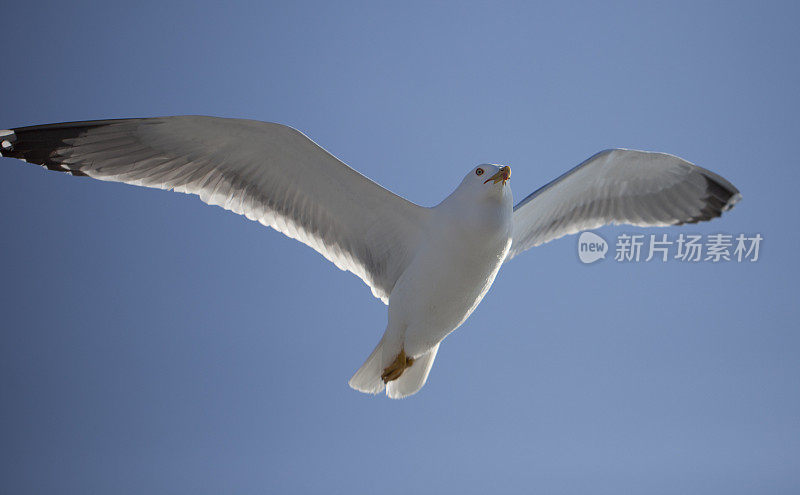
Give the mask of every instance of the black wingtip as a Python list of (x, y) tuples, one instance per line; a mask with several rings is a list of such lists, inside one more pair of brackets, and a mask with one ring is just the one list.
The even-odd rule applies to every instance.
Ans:
[(57, 150), (66, 146), (66, 140), (77, 138), (92, 128), (107, 125), (113, 121), (91, 121), (41, 125), (4, 130), (0, 131), (0, 156), (19, 159), (34, 164), (40, 165), (50, 170), (66, 172), (76, 176), (85, 176), (86, 174), (78, 170), (72, 170), (58, 160), (55, 154)]
[(676, 224), (681, 225), (685, 223), (696, 223), (713, 219), (721, 216), (723, 212), (730, 210), (737, 202), (741, 200), (741, 195), (737, 188), (724, 179), (714, 175), (704, 175), (706, 182), (706, 193), (703, 198), (704, 204), (699, 213), (690, 219)]

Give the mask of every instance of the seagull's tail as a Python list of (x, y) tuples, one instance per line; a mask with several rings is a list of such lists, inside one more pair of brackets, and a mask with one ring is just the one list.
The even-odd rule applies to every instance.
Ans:
[(382, 366), (382, 355), (384, 339), (381, 340), (365, 362), (353, 376), (349, 382), (350, 387), (361, 392), (373, 394), (379, 393), (385, 389), (388, 397), (395, 399), (403, 398), (418, 392), (425, 384), (438, 350), (438, 344), (425, 354), (416, 358), (412, 366), (406, 369), (400, 377), (385, 385), (381, 377), (384, 366)]

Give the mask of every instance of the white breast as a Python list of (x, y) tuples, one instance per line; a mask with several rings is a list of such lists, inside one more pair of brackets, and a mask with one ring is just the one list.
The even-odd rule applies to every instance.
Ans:
[(428, 238), (420, 248), (414, 260), (399, 280), (390, 298), (389, 311), (390, 324), (402, 322), (405, 327), (404, 348), (408, 354), (414, 356), (425, 352), (462, 324), (477, 306), (491, 286), (511, 244), (511, 201), (498, 201), (497, 204), (481, 204), (475, 209), (468, 208), (456, 209), (450, 208), (434, 209)]

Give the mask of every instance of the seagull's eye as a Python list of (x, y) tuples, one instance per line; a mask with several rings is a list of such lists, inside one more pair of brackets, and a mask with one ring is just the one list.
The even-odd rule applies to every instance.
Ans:
[(482, 168), (478, 168), (475, 172), (477, 176), (479, 176), (483, 175), (484, 171)]

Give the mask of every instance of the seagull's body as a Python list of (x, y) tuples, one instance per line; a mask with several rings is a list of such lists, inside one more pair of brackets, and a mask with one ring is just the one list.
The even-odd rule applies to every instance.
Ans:
[(468, 174), (461, 186), (437, 206), (431, 208), (423, 229), (425, 233), (414, 258), (398, 280), (389, 298), (388, 323), (384, 336), (365, 364), (349, 382), (352, 387), (363, 392), (376, 393), (383, 389), (382, 373), (401, 352), (415, 361), (411, 369), (420, 373), (407, 372), (386, 384), (389, 397), (402, 397), (419, 389), (426, 379), (440, 342), (467, 319), (489, 290), (511, 245), (513, 201), (510, 189), (505, 183), (485, 184), (479, 177), (499, 173), (500, 167), (484, 164), (477, 169), (490, 171), (477, 176), (473, 173)]
[(350, 380), (351, 387), (370, 394), (385, 391), (393, 399), (412, 395), (424, 385), (442, 340), (469, 317), (488, 291), (503, 264), (526, 249), (565, 235), (611, 223), (626, 223), (641, 226), (665, 226), (712, 219), (733, 206), (740, 197), (737, 189), (722, 177), (669, 154), (617, 149), (602, 151), (514, 205), (509, 180), (510, 168), (487, 163), (471, 169), (454, 191), (436, 206), (426, 209), (397, 196), (354, 171), (294, 129), (279, 124), (198, 116), (184, 116), (49, 124), (0, 131), (0, 154), (72, 174), (196, 194), (206, 203), (218, 205), (273, 228), (314, 248), (338, 267), (356, 273), (389, 308), (386, 331), (373, 352)]

